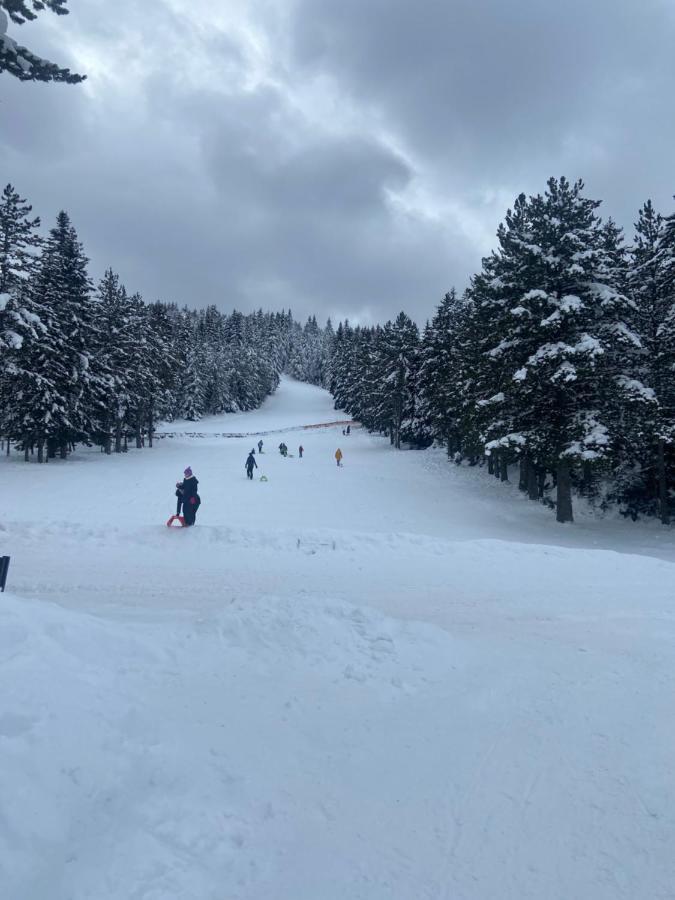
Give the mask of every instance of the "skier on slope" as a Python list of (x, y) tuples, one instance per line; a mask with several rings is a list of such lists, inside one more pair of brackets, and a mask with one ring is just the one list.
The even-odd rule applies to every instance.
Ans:
[(252, 450), (248, 456), (245, 465), (247, 476), (249, 480), (253, 480), (253, 471), (254, 467), (257, 468), (257, 464), (254, 456), (254, 452)]
[(261, 438), (258, 443), (258, 450), (259, 454), (262, 454), (263, 450), (263, 442)]
[(177, 492), (180, 496), (182, 503), (184, 520), (187, 527), (194, 525), (197, 511), (201, 502), (198, 492), (198, 480), (194, 475), (191, 468), (187, 467), (184, 471), (184, 481), (176, 484)]
[(341, 461), (343, 457), (343, 456), (342, 452), (340, 448), (338, 448), (335, 453), (335, 457), (337, 464), (338, 467), (341, 467)]

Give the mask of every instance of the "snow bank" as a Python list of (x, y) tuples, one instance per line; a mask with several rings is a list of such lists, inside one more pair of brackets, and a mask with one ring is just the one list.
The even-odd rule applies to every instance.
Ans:
[[(134, 898), (299, 897), (311, 883), (316, 896), (331, 896), (326, 879), (337, 879), (349, 896), (360, 877), (333, 849), (340, 842), (365, 863), (369, 851), (352, 846), (354, 827), (384, 847), (391, 839), (378, 833), (382, 811), (395, 805), (397, 765), (377, 775), (371, 769), (381, 757), (383, 733), (408, 718), (411, 699), (447, 679), (461, 657), (448, 635), (427, 626), (404, 624), (344, 604), (288, 602), (266, 597), (253, 604), (233, 605), (209, 619), (184, 613), (166, 621), (112, 621), (6, 595), (0, 610), (0, 782), (4, 819), (0, 834), (0, 859), (4, 896), (26, 900), (106, 900)], [(361, 810), (366, 796), (381, 812)], [(285, 879), (289, 893), (277, 893)], [(410, 757), (405, 747), (396, 756)]]

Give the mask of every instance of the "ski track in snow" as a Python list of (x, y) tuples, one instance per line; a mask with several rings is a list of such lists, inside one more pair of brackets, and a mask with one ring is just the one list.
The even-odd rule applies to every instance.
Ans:
[[(441, 451), (395, 452), (384, 439), (335, 427), (297, 433), (294, 428), (337, 418), (326, 392), (287, 380), (259, 411), (165, 427), (203, 435), (161, 440), (155, 448), (108, 459), (93, 450), (41, 467), (0, 460), (4, 513), (0, 528), (0, 552), (12, 554), (9, 589), (0, 601), (0, 900), (456, 900), (571, 900), (658, 900), (675, 897), (675, 655), (674, 550), (671, 530), (581, 515), (575, 527), (558, 527), (549, 512), (477, 470), (450, 465)], [(198, 475), (203, 503), (195, 530), (168, 530), (163, 524), (174, 509), (173, 484), (188, 463)], [(269, 481), (247, 483), (243, 466), (252, 439), (219, 435), (279, 430), (258, 461)], [(284, 435), (294, 455), (301, 440), (307, 457), (282, 459), (274, 448)], [(346, 464), (338, 471), (332, 455), (339, 444)]]

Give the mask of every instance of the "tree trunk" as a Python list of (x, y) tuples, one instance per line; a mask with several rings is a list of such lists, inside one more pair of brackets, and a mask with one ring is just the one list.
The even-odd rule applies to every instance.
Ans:
[(126, 453), (128, 452), (128, 435), (126, 430), (125, 429), (124, 434), (123, 452)]
[(557, 469), (556, 513), (556, 518), (558, 522), (563, 523), (572, 522), (573, 518), (571, 488), (571, 477), (569, 463), (568, 459), (562, 458), (558, 460)]
[(508, 460), (506, 452), (502, 452), (500, 456), (500, 478), (502, 482), (508, 482)]
[(63, 443), (60, 448), (60, 458), (63, 460), (67, 459), (68, 452), (68, 448), (66, 443)]
[(26, 443), (24, 446), (24, 460), (25, 462), (29, 462), (29, 453), (30, 453), (29, 449), (29, 445)]
[(541, 495), (539, 487), (539, 479), (536, 466), (530, 458), (527, 459), (527, 491), (529, 499), (533, 501), (536, 501), (540, 499)]
[(115, 452), (118, 453), (122, 452), (122, 421), (119, 419), (117, 419), (115, 425)]
[(153, 448), (153, 440), (154, 426), (153, 415), (150, 411), (148, 419), (148, 444), (149, 448)]
[(585, 496), (592, 496), (593, 490), (593, 472), (591, 460), (583, 460), (582, 475), (583, 492)]
[(501, 459), (502, 453), (497, 451), (494, 455), (494, 467), (493, 474), (495, 478), (499, 479), (500, 477), (501, 463)]
[(527, 492), (528, 486), (528, 460), (525, 455), (521, 455), (519, 463), (519, 480), (518, 487), (521, 492)]
[(669, 502), (666, 473), (665, 456), (665, 443), (663, 439), (659, 439), (657, 447), (657, 466), (659, 509), (660, 519), (663, 525), (670, 525), (670, 517)]
[(491, 475), (495, 474), (494, 473), (494, 454), (491, 453), (488, 457), (488, 473)]
[(143, 444), (142, 439), (142, 433), (143, 429), (142, 420), (142, 416), (139, 412), (136, 424), (135, 434), (136, 448), (141, 449)]

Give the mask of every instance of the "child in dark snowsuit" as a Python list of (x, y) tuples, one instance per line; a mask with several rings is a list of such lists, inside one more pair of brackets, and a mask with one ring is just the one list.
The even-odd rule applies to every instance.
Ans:
[(303, 457), (304, 449), (301, 445), (299, 448), (299, 457), (301, 458)]
[(184, 470), (184, 479), (182, 483), (177, 483), (177, 493), (183, 508), (183, 514), (186, 526), (191, 526), (195, 524), (197, 510), (201, 502), (199, 495), (197, 491), (198, 485), (198, 480), (193, 474), (191, 468), (189, 467)]
[(248, 479), (253, 480), (253, 467), (257, 468), (257, 464), (252, 451), (248, 455), (245, 465), (246, 470)]
[(258, 443), (258, 448), (259, 454), (262, 454), (263, 442), (261, 438)]

